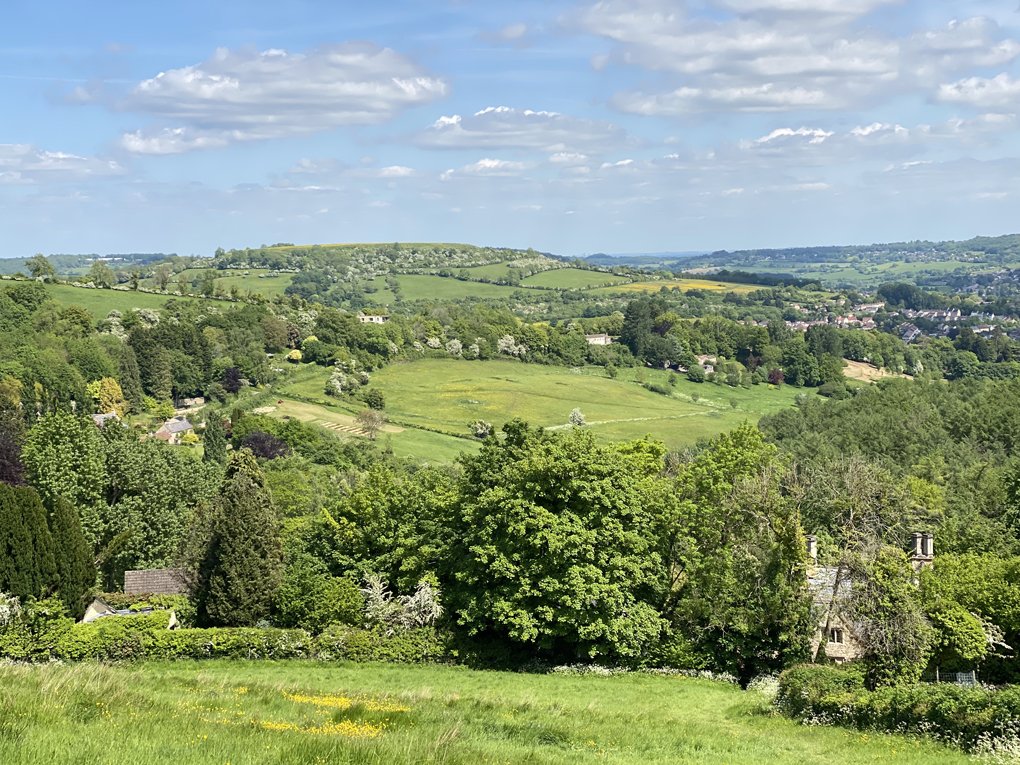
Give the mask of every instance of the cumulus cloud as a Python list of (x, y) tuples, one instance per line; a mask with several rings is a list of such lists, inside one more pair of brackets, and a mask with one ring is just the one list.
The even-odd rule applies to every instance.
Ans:
[(447, 180), (459, 176), (494, 177), (502, 177), (519, 176), (528, 169), (535, 166), (535, 163), (530, 163), (492, 158), (483, 158), (476, 162), (464, 166), (457, 170), (453, 169), (448, 170), (441, 174), (440, 179)]
[(382, 124), (409, 108), (424, 105), (445, 97), (449, 88), (444, 81), (399, 52), (367, 42), (346, 42), (298, 54), (276, 49), (264, 51), (219, 49), (203, 63), (163, 72), (134, 86), (116, 108), (150, 116), (169, 127), (126, 134), (122, 140), (124, 147), (136, 153), (171, 153), (223, 146), (236, 141), (288, 137), (345, 126)]
[(114, 176), (123, 176), (127, 170), (114, 160), (95, 157), (86, 157), (64, 152), (56, 152), (43, 150), (31, 144), (0, 144), (0, 184), (9, 185), (23, 185), (49, 182), (72, 181)]
[(951, 22), (943, 27), (897, 36), (855, 19), (884, 4), (878, 0), (726, 0), (725, 5), (736, 13), (732, 18), (687, 13), (683, 0), (608, 0), (580, 7), (560, 20), (566, 28), (606, 38), (616, 44), (611, 54), (592, 61), (598, 69), (612, 62), (663, 74), (662, 83), (618, 92), (610, 102), (621, 111), (653, 116), (671, 116), (714, 111), (793, 111), (861, 108), (910, 90), (928, 92), (953, 73), (1008, 63), (1020, 55), (1020, 42), (1004, 38), (996, 22), (982, 17)]
[(989, 110), (1004, 111), (1020, 110), (1020, 79), (1013, 79), (1006, 73), (1002, 73), (993, 78), (972, 77), (941, 85), (937, 95), (939, 102), (957, 103)]
[(623, 148), (636, 143), (623, 128), (609, 121), (585, 119), (548, 111), (535, 111), (502, 106), (487, 108), (467, 116), (455, 115), (442, 117), (412, 138), (417, 145), (428, 148), (453, 149), (533, 150), (547, 152), (603, 152)]

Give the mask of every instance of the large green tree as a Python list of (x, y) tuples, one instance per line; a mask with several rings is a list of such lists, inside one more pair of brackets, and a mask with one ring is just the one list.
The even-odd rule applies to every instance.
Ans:
[(641, 441), (619, 446), (596, 444), (594, 434), (579, 428), (563, 435), (547, 435), (516, 420), (504, 426), (505, 438), (486, 440), (479, 455), (465, 460), (459, 520), (455, 528), (456, 546), (452, 554), (456, 583), (451, 594), (458, 621), (473, 635), (543, 648), (547, 656), (564, 658), (635, 657), (657, 640), (663, 625), (657, 611), (648, 601), (660, 563), (650, 539), (652, 479), (661, 466), (662, 445)]
[(193, 591), (200, 623), (211, 626), (251, 626), (268, 617), (283, 575), (283, 555), (278, 521), (271, 497), (255, 458), (250, 451), (242, 450), (232, 455), (220, 493), (214, 502), (197, 549), (198, 555), (192, 564), (194, 579)]
[(787, 463), (777, 458), (775, 446), (765, 443), (758, 429), (746, 424), (720, 437), (681, 471), (662, 502), (655, 535), (663, 565), (660, 572), (664, 614), (670, 619), (677, 640), (688, 640), (711, 663), (747, 679), (808, 658), (810, 636), (814, 631), (807, 588), (805, 548), (797, 504), (786, 489)]

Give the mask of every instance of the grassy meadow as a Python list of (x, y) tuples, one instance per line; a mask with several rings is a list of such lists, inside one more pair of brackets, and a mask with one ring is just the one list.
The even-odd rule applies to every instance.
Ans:
[[(692, 383), (676, 373), (659, 370), (642, 370), (648, 381), (664, 383), (671, 374), (677, 382), (669, 397), (646, 389), (634, 380), (639, 370), (623, 369), (616, 380), (608, 378), (602, 368), (571, 369), (498, 360), (486, 361), (429, 359), (393, 364), (374, 373), (372, 385), (384, 393), (387, 417), (408, 428), (391, 436), (394, 451), (400, 453), (398, 445), (416, 426), (438, 429), (449, 433), (468, 434), (470, 424), (482, 418), (498, 427), (515, 416), (545, 427), (566, 427), (571, 410), (579, 406), (596, 436), (608, 440), (629, 440), (650, 434), (674, 449), (731, 429), (745, 420), (755, 422), (763, 415), (792, 405), (798, 389), (787, 386), (775, 389), (763, 384), (749, 389)], [(290, 393), (329, 405), (322, 391), (329, 371), (310, 366), (301, 368), (292, 379), (276, 388), (284, 398)], [(472, 445), (466, 441), (450, 445), (458, 451)], [(428, 446), (440, 434), (427, 433)], [(301, 418), (315, 421), (311, 413)]]
[(75, 287), (68, 285), (46, 284), (47, 293), (63, 306), (77, 305), (87, 309), (97, 318), (105, 318), (112, 309), (124, 312), (134, 309), (161, 309), (169, 299), (184, 300), (194, 300), (198, 298), (181, 297), (123, 290), (91, 289)]
[(564, 268), (544, 272), (528, 277), (520, 282), (522, 286), (533, 287), (549, 287), (561, 289), (583, 289), (620, 284), (628, 281), (627, 279), (602, 272), (571, 268)]
[(0, 666), (0, 761), (8, 765), (125, 765), (225, 765), (332, 763), (433, 765), (622, 763), (701, 763), (705, 765), (747, 765), (763, 763), (889, 763), (947, 765), (970, 761), (962, 752), (929, 742), (889, 735), (864, 734), (835, 728), (808, 727), (767, 713), (764, 697), (720, 682), (633, 674), (609, 677), (542, 675), (477, 671), (456, 667), (249, 661), (163, 664)]
[[(230, 288), (235, 285), (240, 289), (243, 295), (247, 290), (270, 297), (275, 294), (283, 294), (286, 288), (290, 286), (293, 274), (283, 274), (275, 276), (267, 276), (270, 272), (264, 269), (231, 269), (227, 271), (217, 271), (216, 284), (229, 292)], [(201, 279), (205, 269), (188, 269), (181, 272), (188, 279), (189, 284), (193, 284), (196, 278)], [(157, 288), (154, 279), (141, 279), (142, 286), (152, 289)], [(175, 274), (171, 279), (170, 289), (177, 289), (177, 284), (180, 274)], [(247, 270), (248, 276), (244, 275)]]
[[(323, 395), (324, 379), (319, 375), (309, 378), (305, 370), (312, 370), (305, 366), (296, 376), (286, 383), (277, 387), (282, 397), (272, 404), (277, 409), (269, 414), (278, 418), (292, 417), (304, 422), (330, 429), (342, 437), (364, 437), (331, 426), (344, 426), (357, 429), (355, 418), (358, 409), (353, 406), (344, 406), (342, 402)], [(404, 428), (387, 423), (375, 438), (382, 448), (390, 448), (398, 457), (413, 457), (440, 463), (453, 461), (461, 452), (473, 452), (478, 450), (479, 442), (413, 428)], [(313, 398), (317, 403), (287, 397), (286, 390), (299, 391), (302, 398)], [(314, 385), (309, 384), (310, 379), (314, 379)], [(463, 432), (467, 434), (466, 426)]]
[[(433, 275), (424, 275), (404, 274), (396, 277), (400, 285), (404, 300), (410, 301), (419, 300), (432, 300), (443, 301), (467, 298), (497, 298), (509, 296), (518, 288), (479, 282), (464, 281), (453, 278)], [(380, 277), (372, 281), (378, 291), (370, 295), (376, 303), (393, 303), (393, 295), (386, 287), (384, 278)]]

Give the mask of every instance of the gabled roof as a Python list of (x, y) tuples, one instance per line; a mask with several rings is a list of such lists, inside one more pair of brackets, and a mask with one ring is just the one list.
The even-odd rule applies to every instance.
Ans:
[(184, 417), (178, 417), (166, 421), (163, 426), (168, 433), (179, 433), (188, 431), (193, 429), (193, 425)]

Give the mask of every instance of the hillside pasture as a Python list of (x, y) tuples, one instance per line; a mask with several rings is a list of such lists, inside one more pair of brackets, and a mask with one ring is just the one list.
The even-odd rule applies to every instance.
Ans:
[[(112, 309), (124, 312), (135, 309), (161, 309), (168, 300), (194, 300), (198, 298), (155, 294), (142, 292), (108, 289), (94, 289), (74, 287), (70, 285), (46, 284), (47, 293), (63, 306), (78, 305), (88, 310), (98, 319), (105, 318)], [(217, 301), (218, 305), (229, 305)]]
[[(260, 293), (267, 297), (277, 294), (283, 294), (286, 288), (291, 284), (293, 274), (282, 274), (275, 276), (269, 276), (270, 271), (263, 269), (243, 269), (235, 268), (216, 272), (216, 284), (223, 287), (228, 293), (232, 285), (236, 285), (243, 295), (248, 289), (255, 293)], [(189, 285), (193, 285), (195, 279), (201, 279), (206, 269), (188, 269), (171, 277), (170, 289), (177, 289), (179, 277), (183, 274), (188, 281)], [(155, 280), (151, 278), (141, 280), (142, 286), (152, 289), (156, 288)]]
[(542, 272), (526, 278), (521, 281), (521, 286), (530, 287), (543, 287), (561, 289), (587, 289), (599, 287), (618, 285), (629, 281), (625, 278), (602, 272), (571, 268), (564, 268)]
[[(342, 438), (367, 438), (356, 423), (357, 405), (352, 402), (343, 402), (325, 397), (322, 392), (322, 381), (316, 376), (312, 385), (308, 380), (292, 382), (279, 388), (309, 398), (317, 399), (320, 403), (312, 403), (306, 400), (297, 400), (282, 394), (282, 403), (274, 403), (275, 409), (269, 416), (283, 419), (288, 417), (325, 428)], [(461, 452), (475, 452), (479, 447), (479, 442), (412, 428), (405, 428), (386, 423), (375, 438), (381, 446), (390, 448), (398, 457), (408, 457), (440, 463), (453, 461)]]
[(891, 372), (884, 368), (878, 368), (871, 364), (844, 359), (846, 365), (843, 370), (844, 376), (852, 380), (856, 380), (871, 383), (883, 378), (894, 377), (901, 377), (907, 379), (913, 379), (911, 375), (899, 374)]
[[(483, 299), (509, 297), (517, 288), (486, 283), (460, 280), (455, 278), (432, 275), (412, 275), (404, 274), (396, 277), (405, 301), (428, 300), (444, 301), (471, 298)], [(385, 279), (381, 277), (372, 281), (378, 292), (368, 294), (376, 303), (389, 304), (393, 299), (392, 293), (386, 288)]]
[[(498, 360), (486, 361), (429, 359), (392, 365), (373, 373), (372, 386), (384, 392), (387, 417), (408, 430), (392, 436), (394, 449), (416, 426), (456, 434), (469, 434), (469, 424), (481, 419), (498, 427), (514, 417), (548, 428), (566, 427), (571, 410), (580, 407), (593, 431), (599, 438), (611, 441), (634, 439), (649, 434), (675, 448), (695, 442), (698, 438), (716, 435), (745, 421), (757, 422), (762, 415), (790, 406), (799, 390), (786, 386), (774, 389), (761, 385), (748, 389), (688, 382), (681, 374), (659, 370), (644, 370), (649, 382), (665, 383), (671, 374), (676, 382), (669, 396), (649, 391), (635, 381), (636, 370), (622, 370), (618, 379), (609, 379), (602, 368), (571, 369)], [(307, 367), (311, 370), (278, 388), (284, 398), (290, 393), (312, 398), (321, 396), (329, 370)]]
[(671, 290), (675, 288), (685, 291), (692, 289), (721, 293), (730, 292), (745, 294), (764, 288), (757, 285), (738, 284), (708, 280), (686, 279), (672, 279), (668, 280), (629, 283), (597, 289), (591, 291), (601, 293), (657, 293), (664, 287)]
[(8, 765), (118, 765), (135, 762), (150, 765), (222, 765), (226, 763), (316, 763), (434, 765), (619, 763), (623, 765), (682, 763), (721, 765), (896, 762), (905, 765), (951, 765), (972, 761), (958, 750), (926, 740), (805, 725), (768, 713), (764, 696), (727, 683), (634, 673), (607, 677), (482, 671), (446, 666), (247, 661), (179, 662), (167, 663), (0, 666), (0, 761)]

